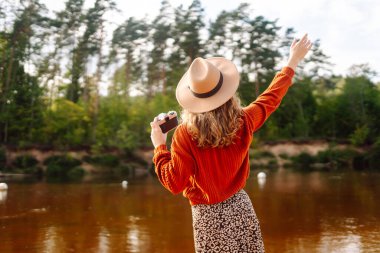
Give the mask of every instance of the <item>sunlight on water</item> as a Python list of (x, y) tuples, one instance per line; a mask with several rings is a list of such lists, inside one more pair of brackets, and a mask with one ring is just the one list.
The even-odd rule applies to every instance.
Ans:
[(55, 252), (57, 251), (59, 243), (58, 245), (57, 241), (58, 237), (57, 238), (56, 228), (52, 226), (53, 227), (48, 227), (46, 230), (43, 243), (43, 247), (42, 252), (46, 253)]
[(263, 189), (265, 185), (266, 180), (265, 176), (264, 178), (258, 178), (258, 183), (259, 189)]
[(97, 252), (106, 253), (110, 252), (109, 244), (110, 245), (109, 239), (110, 235), (106, 228), (102, 227), (100, 233), (99, 231), (98, 240), (98, 247)]
[(136, 216), (130, 216), (129, 219), (130, 223), (128, 224), (127, 243), (129, 251), (130, 252), (141, 252), (145, 250), (146, 250), (146, 246), (149, 242), (149, 238), (142, 228), (138, 224), (138, 222), (142, 219)]
[(5, 202), (7, 197), (7, 191), (0, 191), (0, 204), (3, 202)]
[[(175, 252), (194, 253), (191, 213), (189, 202), (180, 195), (174, 196), (164, 189), (155, 178), (151, 177), (139, 181), (128, 178), (128, 188), (124, 190), (119, 181), (111, 183), (53, 184), (43, 182), (33, 183), (8, 183), (13, 187), (1, 192), (0, 213), (0, 253), (20, 252), (24, 253), (97, 252), (103, 253), (118, 252), (149, 252), (170, 253)], [(252, 201), (261, 226), (266, 252), (297, 253), (355, 253), (380, 252), (380, 204), (378, 200), (380, 193), (380, 174), (372, 173), (302, 173), (291, 171), (267, 171), (265, 177), (257, 177), (257, 173), (252, 173), (245, 188)]]

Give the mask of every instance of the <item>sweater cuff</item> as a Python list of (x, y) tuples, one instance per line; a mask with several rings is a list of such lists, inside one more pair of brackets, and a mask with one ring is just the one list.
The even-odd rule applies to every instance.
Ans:
[(293, 78), (293, 77), (295, 73), (295, 72), (292, 68), (288, 66), (284, 66), (281, 71), (283, 73), (287, 75), (292, 78)]
[(154, 154), (156, 154), (161, 151), (168, 150), (166, 144), (162, 144), (158, 146), (154, 149)]

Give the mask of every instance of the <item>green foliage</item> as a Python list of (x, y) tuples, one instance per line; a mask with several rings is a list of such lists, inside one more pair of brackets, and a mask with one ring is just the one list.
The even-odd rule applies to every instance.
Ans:
[(77, 159), (73, 158), (69, 156), (51, 156), (44, 161), (44, 164), (47, 165), (46, 174), (48, 178), (65, 179), (71, 179), (81, 177), (84, 175), (84, 170), (77, 166), (81, 165), (81, 161)]
[(369, 168), (377, 170), (380, 170), (380, 136), (370, 150), (365, 158), (367, 162)]
[(113, 171), (116, 175), (126, 176), (130, 175), (135, 168), (136, 168), (135, 164), (131, 163), (127, 163), (129, 164), (124, 164), (114, 168)]
[(304, 170), (310, 169), (311, 164), (315, 163), (316, 162), (316, 158), (309, 154), (304, 152), (303, 152), (298, 155), (291, 158), (292, 162), (294, 167)]
[(356, 150), (350, 149), (327, 149), (327, 150), (320, 152), (319, 151), (316, 158), (317, 162), (324, 163), (331, 163), (338, 168), (343, 168), (350, 167), (352, 163), (352, 159), (358, 154)]
[(5, 166), (7, 162), (6, 150), (2, 147), (0, 147), (0, 169), (2, 170)]
[(354, 160), (359, 158), (361, 156), (358, 152), (354, 150), (349, 148), (345, 149), (334, 149), (330, 148), (323, 151), (319, 151), (317, 155), (313, 156), (307, 153), (303, 152), (296, 156), (290, 158), (291, 162), (292, 160), (291, 166), (297, 168), (301, 169), (306, 170), (312, 169), (313, 165), (317, 165), (318, 164), (325, 167), (339, 169), (346, 169), (350, 168), (355, 167)]
[(357, 127), (353, 133), (349, 136), (349, 138), (352, 144), (355, 145), (359, 146), (360, 145), (365, 144), (366, 140), (367, 140), (369, 133), (369, 129), (367, 125), (364, 125), (360, 127)]
[(51, 109), (45, 112), (44, 119), (44, 126), (41, 130), (41, 134), (40, 137), (42, 142), (52, 143), (56, 145), (63, 146), (74, 146), (79, 145), (85, 143), (88, 132), (89, 117), (83, 107), (70, 101), (63, 99), (59, 99), (61, 100), (56, 100)]
[(85, 170), (83, 168), (79, 167), (75, 167), (71, 169), (70, 169), (67, 174), (67, 177), (72, 180), (78, 180), (82, 179), (85, 174)]
[(285, 153), (280, 153), (279, 156), (281, 158), (287, 160), (289, 159), (289, 155)]
[(275, 157), (271, 152), (267, 151), (257, 151), (255, 150), (252, 154), (253, 158), (259, 159), (262, 158), (275, 158)]
[(118, 156), (107, 154), (108, 155), (90, 156), (85, 156), (83, 159), (85, 162), (96, 165), (108, 167), (114, 167), (118, 166), (120, 161)]
[(44, 161), (44, 165), (51, 166), (49, 165), (56, 166), (57, 166), (63, 169), (70, 169), (77, 166), (81, 165), (81, 161), (70, 156), (66, 155), (54, 155), (56, 156), (51, 156)]
[[(129, 152), (142, 147), (151, 147), (149, 123), (158, 113), (181, 109), (176, 100), (175, 87), (194, 57), (224, 56), (234, 61), (239, 67), (241, 79), (238, 91), (243, 105), (248, 105), (269, 86), (281, 61), (287, 58), (290, 44), (296, 32), (294, 28), (287, 28), (282, 36), (276, 20), (270, 20), (262, 16), (253, 16), (250, 4), (243, 3), (233, 10), (220, 12), (215, 19), (211, 20), (207, 31), (202, 1), (193, 0), (189, 6), (171, 7), (167, 0), (163, 0), (158, 15), (148, 20), (129, 17), (109, 35), (104, 27), (116, 6), (113, 0), (96, 0), (85, 9), (85, 0), (66, 0), (63, 9), (49, 15), (39, 0), (27, 1), (4, 1), (4, 11), (0, 17), (0, 23), (5, 24), (0, 30), (0, 143), (19, 145), (41, 144), (61, 148), (71, 148), (81, 146), (91, 147), (99, 152), (106, 148), (113, 147)], [(299, 67), (293, 83), (278, 109), (255, 135), (262, 140), (272, 140), (302, 138), (307, 139), (320, 138), (349, 140), (356, 145), (373, 145), (380, 133), (380, 88), (370, 80), (376, 73), (366, 64), (358, 64), (351, 67), (348, 76), (335, 76), (330, 73), (329, 57), (323, 53), (321, 41), (317, 39), (310, 54)], [(99, 95), (106, 73), (113, 75), (106, 95)], [(377, 152), (375, 147), (372, 152), (363, 162), (376, 161)], [(303, 155), (297, 159), (306, 166), (313, 160)], [(0, 166), (6, 163), (5, 156), (0, 153)], [(52, 163), (50, 171), (60, 171)], [(108, 43), (111, 47), (108, 53), (105, 47)], [(339, 163), (338, 159), (329, 159)]]
[(13, 166), (17, 168), (23, 169), (32, 168), (36, 166), (38, 164), (38, 160), (31, 155), (19, 155), (21, 156), (17, 156), (12, 163)]

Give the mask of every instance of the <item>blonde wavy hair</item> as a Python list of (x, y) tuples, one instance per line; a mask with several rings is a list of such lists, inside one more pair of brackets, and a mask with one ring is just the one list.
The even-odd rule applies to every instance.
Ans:
[(211, 111), (202, 113), (192, 113), (184, 109), (181, 114), (182, 122), (185, 125), (193, 140), (196, 140), (198, 147), (204, 148), (209, 147), (224, 147), (234, 143), (234, 140), (243, 122), (241, 117), (243, 113), (239, 98), (235, 95), (221, 106)]

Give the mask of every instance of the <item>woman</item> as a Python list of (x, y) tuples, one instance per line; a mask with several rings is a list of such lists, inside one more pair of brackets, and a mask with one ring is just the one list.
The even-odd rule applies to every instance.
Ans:
[(239, 74), (234, 64), (230, 61), (221, 57), (217, 57), (206, 59), (198, 58), (194, 60), (188, 70), (183, 76), (176, 89), (176, 97), (179, 103), (183, 107), (182, 118), (183, 122), (174, 131), (170, 152), (165, 144), (167, 135), (162, 133), (157, 121), (157, 116), (151, 124), (151, 138), (155, 149), (153, 160), (157, 176), (164, 187), (174, 194), (182, 192), (185, 197), (189, 199), (192, 211), (194, 239), (196, 252), (265, 252), (259, 224), (250, 199), (243, 189), (250, 170), (248, 153), (254, 132), (258, 130), (272, 113), (278, 108), (282, 99), (291, 85), (295, 70), (298, 64), (305, 56), (310, 49), (312, 45), (306, 34), (298, 42), (295, 38), (290, 48), (290, 53), (287, 65), (278, 72), (270, 85), (257, 99), (246, 107), (241, 108), (239, 100), (235, 94), (239, 84)]

